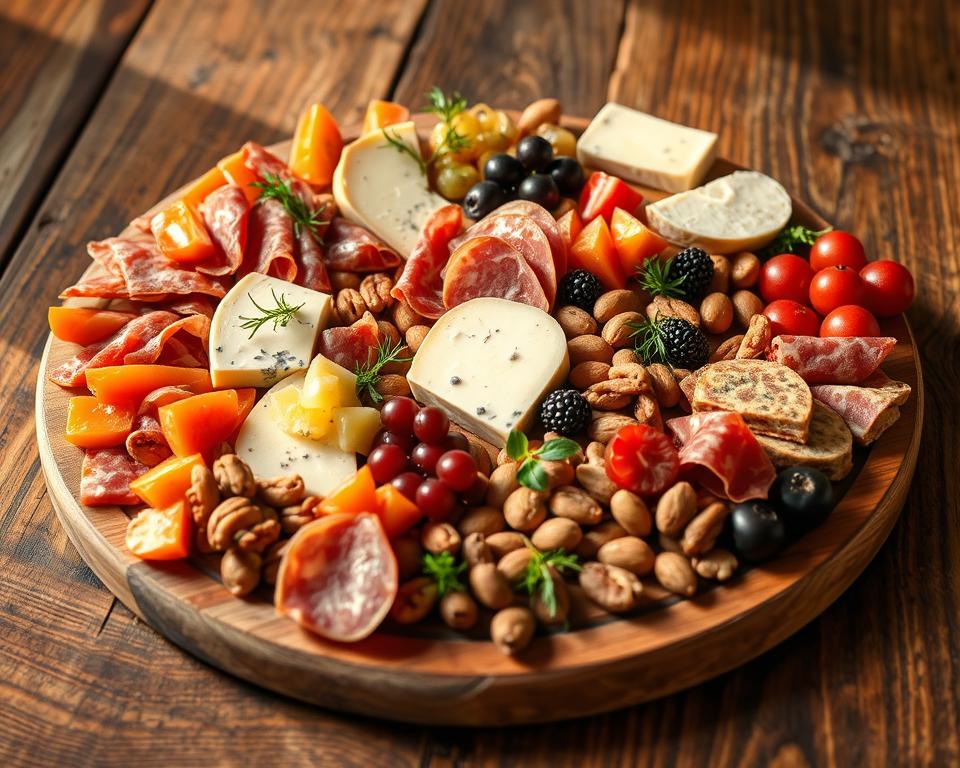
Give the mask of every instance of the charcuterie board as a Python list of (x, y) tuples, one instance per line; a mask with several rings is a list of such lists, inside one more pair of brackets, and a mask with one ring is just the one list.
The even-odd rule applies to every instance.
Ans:
[[(914, 396), (902, 406), (902, 417), (869, 449), (857, 449), (854, 470), (840, 487), (842, 496), (826, 524), (803, 536), (768, 564), (747, 568), (731, 581), (706, 588), (690, 600), (682, 600), (662, 590), (647, 590), (640, 610), (621, 619), (574, 600), (575, 630), (537, 636), (522, 657), (503, 656), (483, 633), (455, 633), (438, 622), (402, 627), (386, 625), (360, 643), (340, 644), (318, 639), (275, 611), (268, 590), (238, 600), (221, 587), (215, 561), (199, 557), (169, 563), (141, 561), (124, 546), (128, 514), (118, 507), (87, 508), (77, 500), (82, 453), (63, 438), (69, 394), (48, 380), (48, 373), (73, 355), (74, 348), (50, 336), (40, 366), (36, 405), (37, 435), (42, 466), (53, 505), (72, 542), (96, 574), (123, 603), (171, 641), (210, 664), (266, 688), (321, 706), (377, 717), (432, 724), (491, 725), (549, 721), (592, 714), (660, 697), (709, 679), (750, 660), (798, 630), (832, 603), (866, 567), (889, 533), (904, 502), (916, 462), (923, 414), (922, 375), (910, 330), (903, 316), (883, 321), (882, 332), (899, 340), (884, 365), (889, 375), (911, 386)], [(826, 226), (803, 202), (793, 199), (794, 220), (816, 229)], [(738, 167), (719, 159), (706, 177), (716, 178)], [(665, 193), (642, 188), (648, 200), (657, 200)], [(587, 121), (566, 120), (567, 127), (580, 131)], [(417, 119), (424, 139), (430, 121)]]

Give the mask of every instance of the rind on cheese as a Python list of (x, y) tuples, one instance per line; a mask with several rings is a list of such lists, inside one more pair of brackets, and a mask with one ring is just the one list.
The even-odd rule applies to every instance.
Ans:
[(677, 124), (610, 102), (598, 112), (577, 142), (577, 157), (581, 164), (619, 176), (629, 181), (670, 192), (682, 192), (700, 184), (716, 158), (717, 134)]
[(527, 427), (543, 397), (563, 382), (569, 370), (566, 340), (561, 328), (553, 317), (537, 308), (503, 299), (486, 297), (470, 300), (449, 310), (433, 326), (417, 351), (407, 378), (414, 397), (421, 402), (442, 408), (454, 422), (497, 446), (503, 446), (510, 431)]
[(646, 206), (648, 221), (657, 232), (672, 242), (684, 246), (696, 245), (714, 253), (731, 253), (744, 250), (755, 250), (769, 243), (789, 221), (792, 213), (792, 203), (786, 190), (774, 179), (755, 171), (737, 171), (692, 190), (672, 196)]
[(842, 418), (831, 409), (820, 403), (815, 401), (806, 445), (764, 435), (756, 435), (758, 440), (776, 467), (784, 467), (802, 465), (821, 470), (832, 480), (841, 480), (852, 470), (852, 450), (853, 440), (851, 432)]

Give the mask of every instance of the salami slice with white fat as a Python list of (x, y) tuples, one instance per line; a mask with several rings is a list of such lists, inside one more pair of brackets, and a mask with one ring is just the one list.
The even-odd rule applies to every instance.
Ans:
[(336, 217), (330, 224), (325, 237), (327, 266), (330, 270), (360, 273), (383, 271), (393, 269), (401, 264), (401, 258), (396, 252), (367, 229), (342, 217)]
[(680, 475), (688, 480), (700, 483), (713, 493), (735, 502), (766, 498), (776, 475), (773, 465), (762, 447), (739, 414), (730, 412), (704, 412), (669, 420), (667, 424), (679, 443)]
[(99, 449), (86, 449), (82, 463), (80, 487), (80, 502), (88, 506), (131, 505), (139, 504), (140, 500), (130, 489), (130, 483), (147, 471), (148, 467), (133, 460), (128, 454), (124, 446)]
[(499, 238), (486, 236), (472, 239), (465, 242), (451, 254), (444, 278), (443, 301), (446, 309), (480, 297), (495, 297), (530, 305), (548, 312), (550, 306), (538, 279), (525, 259), (514, 247)]
[(362, 513), (357, 515), (339, 514), (326, 516), (307, 524), (298, 531), (287, 546), (278, 571), (275, 597), (277, 612), (289, 616), (303, 627), (323, 637), (340, 642), (355, 642), (369, 636), (385, 618), (397, 594), (398, 584), (397, 562), (378, 517), (374, 514)]
[(486, 219), (503, 214), (520, 214), (532, 218), (540, 227), (549, 242), (554, 261), (556, 274), (558, 278), (566, 273), (567, 263), (567, 249), (556, 220), (552, 214), (544, 207), (530, 201), (517, 199), (506, 203), (493, 211), (477, 224), (483, 223)]
[(393, 297), (408, 304), (413, 310), (424, 317), (438, 319), (445, 311), (443, 300), (443, 272), (450, 258), (449, 243), (462, 229), (462, 208), (458, 205), (448, 205), (435, 210), (424, 224), (400, 277), (391, 291)]
[(239, 274), (244, 275), (251, 272), (257, 272), (293, 282), (297, 273), (297, 264), (294, 251), (294, 236), (292, 219), (282, 203), (275, 199), (271, 198), (259, 201), (253, 208), (250, 215), (247, 252)]
[(898, 420), (900, 413), (899, 406), (906, 402), (911, 391), (909, 385), (889, 380), (876, 380), (881, 386), (876, 388), (851, 385), (815, 385), (811, 387), (812, 396), (836, 412), (846, 423), (858, 444), (867, 445), (873, 442)]
[(781, 335), (773, 338), (767, 358), (795, 370), (808, 384), (856, 384), (869, 377), (875, 371), (896, 345), (896, 339), (892, 337), (824, 337)]
[(198, 264), (196, 268), (198, 272), (211, 275), (223, 275), (234, 274), (239, 269), (242, 262), (246, 243), (249, 206), (247, 199), (242, 189), (235, 185), (228, 185), (219, 188), (210, 193), (199, 206), (204, 223), (217, 250), (218, 258), (208, 263)]
[(320, 292), (329, 293), (333, 290), (326, 266), (323, 249), (314, 236), (307, 228), (301, 228), (297, 236), (297, 257), (299, 264), (295, 284)]

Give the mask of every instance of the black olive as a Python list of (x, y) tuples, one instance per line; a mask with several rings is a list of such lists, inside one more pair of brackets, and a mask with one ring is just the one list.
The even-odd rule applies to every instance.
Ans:
[(779, 551), (787, 541), (787, 528), (774, 508), (766, 502), (758, 501), (751, 501), (738, 504), (733, 508), (731, 515), (732, 536), (735, 548), (744, 559), (753, 562), (760, 562), (768, 559)]
[(795, 466), (784, 470), (779, 473), (769, 493), (769, 500), (776, 508), (791, 534), (798, 535), (817, 527), (825, 521), (834, 505), (834, 495), (832, 483), (822, 471), (804, 466)]
[(521, 182), (517, 191), (519, 198), (536, 203), (549, 210), (557, 206), (560, 200), (560, 194), (556, 184), (551, 176), (536, 174), (528, 177)]
[(553, 148), (547, 140), (539, 136), (527, 136), (520, 140), (516, 148), (516, 157), (529, 172), (541, 172), (553, 159)]
[(568, 196), (576, 196), (584, 182), (584, 175), (582, 167), (577, 160), (571, 157), (559, 157), (554, 160), (546, 167), (545, 172), (553, 178), (561, 194)]
[(523, 165), (517, 158), (505, 153), (492, 155), (485, 163), (483, 171), (484, 179), (496, 182), (505, 190), (509, 190), (518, 186), (527, 174)]
[(506, 196), (500, 185), (493, 181), (485, 180), (473, 185), (468, 191), (463, 200), (462, 205), (465, 215), (472, 219), (478, 220), (483, 218), (506, 201)]

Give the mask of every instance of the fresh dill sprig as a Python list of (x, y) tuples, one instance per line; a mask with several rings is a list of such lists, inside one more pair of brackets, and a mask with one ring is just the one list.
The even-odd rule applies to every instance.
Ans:
[(782, 230), (769, 245), (763, 249), (761, 256), (765, 258), (784, 253), (796, 253), (800, 245), (811, 246), (817, 238), (833, 229), (829, 226), (819, 231), (802, 225), (789, 225)]
[(318, 242), (322, 244), (322, 239), (319, 233), (319, 228), (330, 221), (322, 217), (326, 209), (325, 204), (312, 211), (305, 201), (294, 192), (290, 183), (271, 173), (264, 173), (264, 181), (253, 182), (251, 185), (261, 190), (259, 200), (276, 199), (282, 204), (293, 220), (295, 234), (299, 236), (302, 229), (308, 230)]
[(687, 276), (683, 275), (671, 279), (669, 274), (673, 261), (672, 257), (663, 262), (654, 257), (647, 260), (642, 267), (638, 268), (638, 274), (641, 287), (652, 296), (663, 296), (667, 298), (679, 298), (684, 296), (685, 292), (682, 286)]
[(271, 294), (276, 305), (275, 308), (262, 307), (248, 292), (248, 297), (253, 304), (262, 314), (256, 317), (248, 317), (240, 316), (240, 320), (244, 321), (239, 327), (252, 330), (248, 338), (253, 338), (254, 334), (265, 324), (272, 321), (274, 333), (281, 327), (286, 327), (297, 311), (303, 307), (304, 303), (294, 307), (287, 304), (284, 293), (278, 298), (275, 292), (271, 287)]
[(442, 597), (452, 591), (466, 591), (461, 578), (467, 568), (467, 562), (457, 563), (454, 557), (450, 552), (445, 551), (438, 554), (426, 553), (422, 556), (423, 573), (434, 581), (436, 585), (438, 596)]
[(412, 147), (400, 138), (395, 131), (391, 133), (388, 128), (382, 129), (382, 133), (390, 146), (414, 159), (417, 163), (423, 176), (427, 176), (430, 167), (441, 157), (447, 154), (460, 152), (470, 146), (470, 140), (457, 132), (455, 128), (448, 125), (444, 139), (431, 154), (428, 158), (424, 159), (419, 150)]
[(403, 357), (399, 354), (404, 347), (403, 341), (392, 346), (385, 339), (378, 346), (376, 361), (362, 366), (358, 363), (355, 369), (357, 394), (360, 398), (366, 393), (372, 402), (377, 403), (381, 402), (383, 398), (376, 388), (381, 378), (381, 370), (386, 366), (392, 363), (402, 363), (411, 361), (413, 357)]
[(457, 91), (452, 92), (448, 97), (439, 86), (435, 86), (426, 94), (428, 102), (422, 109), (426, 112), (436, 114), (443, 122), (448, 123), (458, 114), (464, 111), (467, 105), (467, 100)]
[(581, 571), (577, 556), (562, 549), (540, 552), (532, 544), (526, 543), (533, 554), (521, 578), (520, 587), (532, 597), (538, 596), (551, 617), (556, 616), (557, 606), (556, 593), (551, 568), (559, 574), (564, 570)]
[(659, 313), (655, 319), (641, 322), (628, 324), (631, 329), (631, 336), (635, 341), (635, 351), (638, 357), (647, 365), (655, 363), (670, 364), (669, 356), (663, 332), (659, 327), (660, 318)]

